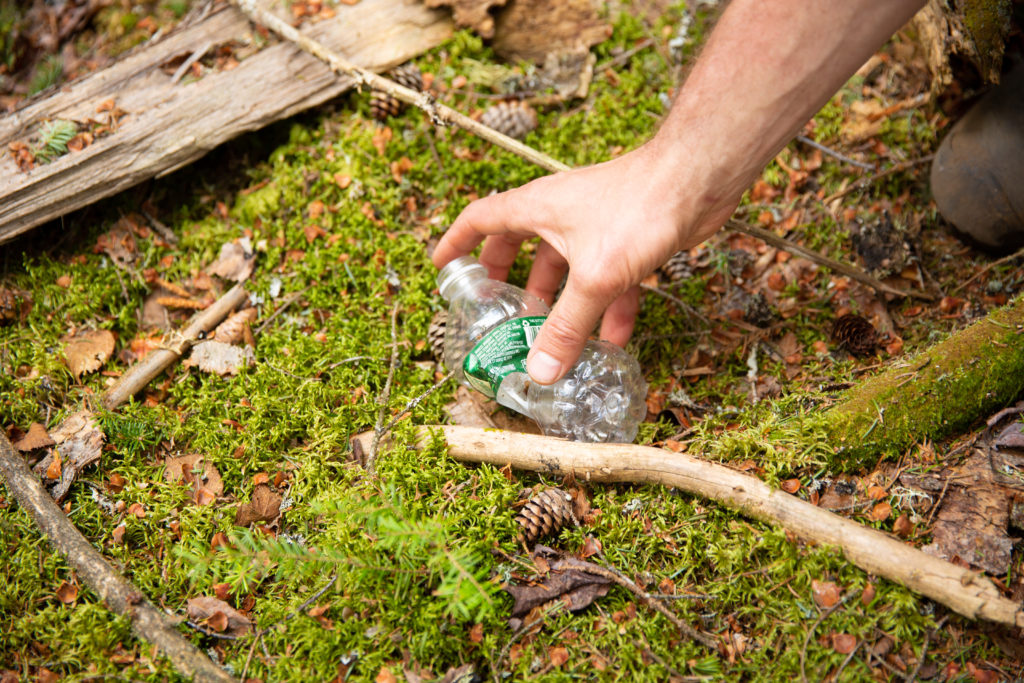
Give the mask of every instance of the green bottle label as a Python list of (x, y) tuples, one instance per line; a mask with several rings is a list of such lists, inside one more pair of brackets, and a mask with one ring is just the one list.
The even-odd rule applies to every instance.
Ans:
[(499, 325), (486, 334), (474, 347), (464, 359), (463, 368), (466, 379), (475, 389), (491, 397), (496, 395), (503, 379), (512, 372), (526, 372), (526, 356), (547, 316), (529, 316), (509, 320)]

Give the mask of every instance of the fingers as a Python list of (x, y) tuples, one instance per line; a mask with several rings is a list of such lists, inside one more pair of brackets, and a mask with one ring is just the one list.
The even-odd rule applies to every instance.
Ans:
[(449, 228), (436, 247), (432, 256), (433, 263), (439, 268), (456, 258), (467, 255), (489, 235), (516, 234), (520, 240), (533, 233), (529, 226), (523, 224), (521, 212), (517, 210), (517, 189), (478, 200), (467, 206)]
[(523, 238), (514, 233), (508, 233), (501, 235), (494, 235), (486, 238), (478, 261), (487, 268), (490, 278), (503, 281), (507, 279), (509, 271), (517, 256), (521, 247)]
[(564, 257), (560, 254), (547, 241), (542, 241), (538, 246), (530, 272), (526, 288), (527, 291), (544, 300), (549, 306), (553, 304), (556, 293), (568, 269), (568, 264)]
[(600, 338), (607, 340), (621, 347), (625, 347), (632, 333), (635, 323), (640, 304), (640, 287), (631, 287), (611, 304), (604, 314), (601, 325)]
[(541, 330), (527, 358), (527, 370), (531, 378), (540, 384), (550, 384), (560, 379), (578, 358), (587, 339), (604, 310), (611, 302), (610, 297), (606, 298), (587, 291), (571, 274), (565, 289)]

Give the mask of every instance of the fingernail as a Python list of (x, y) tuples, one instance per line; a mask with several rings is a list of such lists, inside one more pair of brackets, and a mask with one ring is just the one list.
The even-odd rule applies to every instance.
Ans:
[(531, 378), (535, 381), (541, 384), (550, 384), (556, 381), (560, 374), (561, 364), (556, 358), (545, 352), (541, 351), (537, 351), (529, 356), (527, 360), (527, 370)]

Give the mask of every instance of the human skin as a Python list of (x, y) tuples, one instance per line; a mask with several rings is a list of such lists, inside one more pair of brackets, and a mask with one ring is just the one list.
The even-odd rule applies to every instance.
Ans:
[(438, 268), (484, 244), (479, 258), (492, 278), (505, 280), (524, 240), (541, 237), (525, 289), (551, 304), (566, 272), (565, 287), (535, 341), (526, 363), (531, 379), (545, 385), (558, 380), (571, 367), (600, 319), (600, 336), (622, 347), (631, 335), (639, 303), (639, 283), (678, 250), (692, 247), (707, 239), (725, 223), (762, 169), (870, 56), (923, 5), (925, 0), (734, 0), (724, 12), (657, 134), (641, 147), (608, 162), (540, 178), (521, 187), (474, 201), (454, 221), (432, 254)]

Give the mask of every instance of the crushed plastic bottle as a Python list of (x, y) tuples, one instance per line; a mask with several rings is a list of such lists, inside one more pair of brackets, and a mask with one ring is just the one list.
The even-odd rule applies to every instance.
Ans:
[(486, 269), (470, 256), (456, 259), (444, 267), (437, 276), (440, 293), (450, 306), (445, 334), (444, 361), (459, 382), (536, 421), (546, 435), (587, 442), (632, 442), (646, 411), (645, 401), (647, 386), (637, 361), (618, 346), (603, 341), (588, 341), (578, 361), (563, 378), (551, 385), (541, 385), (531, 381), (526, 371), (526, 356), (550, 309), (542, 300), (515, 286), (488, 278)]

